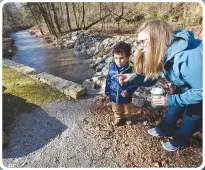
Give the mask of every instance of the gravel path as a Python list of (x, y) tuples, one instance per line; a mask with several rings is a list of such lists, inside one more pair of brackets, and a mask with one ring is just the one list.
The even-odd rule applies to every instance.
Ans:
[(23, 113), (17, 118), (13, 124), (11, 133), (10, 134), (10, 138), (11, 142), (8, 148), (3, 151), (3, 163), (5, 167), (13, 168), (30, 167), (40, 168), (51, 167), (101, 167), (103, 151), (98, 142), (90, 132), (83, 127), (87, 124), (86, 118), (89, 113), (90, 107), (95, 98), (89, 98), (76, 101), (58, 100), (35, 110), (31, 113)]
[(96, 97), (90, 95), (77, 101), (61, 100), (57, 100), (34, 110), (30, 113), (21, 113), (13, 123), (11, 129), (10, 137), (11, 143), (3, 152), (3, 163), (5, 167), (12, 168), (21, 168), (25, 167), (30, 168), (73, 168), (116, 167), (136, 167), (140, 168), (161, 167), (199, 167), (202, 162), (202, 148), (201, 143), (194, 138), (191, 139), (192, 147), (187, 148), (176, 152), (168, 152), (163, 149), (161, 143), (169, 139), (162, 137), (151, 137), (147, 132), (147, 130), (157, 124), (166, 111), (166, 107), (160, 110), (156, 110), (148, 106), (140, 108), (132, 107), (132, 117), (135, 121), (135, 125), (127, 126), (114, 127), (110, 125), (113, 119), (113, 115), (110, 106), (102, 105)]

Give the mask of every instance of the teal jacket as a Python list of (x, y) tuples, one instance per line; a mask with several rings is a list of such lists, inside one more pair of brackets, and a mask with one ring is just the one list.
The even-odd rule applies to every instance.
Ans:
[[(167, 49), (163, 66), (167, 73), (160, 73), (161, 77), (165, 78), (171, 83), (177, 86), (181, 89), (182, 93), (180, 94), (174, 94), (168, 96), (168, 107), (174, 107), (178, 106), (181, 107), (185, 107), (191, 104), (196, 104), (201, 102), (203, 98), (202, 74), (202, 65), (203, 61), (202, 56), (203, 56), (202, 45), (202, 41), (194, 38), (193, 33), (185, 29), (179, 30), (173, 33), (173, 40), (171, 45)], [(157, 80), (148, 80), (150, 81), (143, 83), (147, 86), (151, 86), (156, 83)], [(137, 75), (139, 82), (139, 77), (144, 77), (141, 75)], [(144, 86), (143, 84), (140, 86)]]
[(172, 107), (173, 106), (178, 106), (183, 107), (192, 104), (200, 103), (202, 101), (203, 97), (202, 73), (203, 72), (202, 68), (203, 60), (202, 58), (203, 54), (202, 41), (194, 38), (193, 33), (185, 29), (183, 30), (179, 30), (173, 33), (173, 42), (167, 50), (164, 63), (164, 67), (166, 71), (166, 74), (164, 74), (164, 77), (173, 84), (179, 87), (183, 93), (179, 94), (169, 95), (168, 98), (168, 106)]

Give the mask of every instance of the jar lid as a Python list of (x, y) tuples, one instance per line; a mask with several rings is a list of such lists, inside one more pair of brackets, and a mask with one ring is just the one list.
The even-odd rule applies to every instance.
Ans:
[(151, 91), (152, 94), (164, 94), (164, 89), (163, 88), (155, 87), (157, 88), (152, 88)]

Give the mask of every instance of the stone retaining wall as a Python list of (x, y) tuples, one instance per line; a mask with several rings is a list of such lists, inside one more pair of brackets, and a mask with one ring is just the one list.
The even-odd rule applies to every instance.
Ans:
[(61, 78), (50, 74), (45, 72), (40, 72), (37, 70), (28, 66), (14, 62), (8, 59), (3, 59), (3, 65), (9, 67), (34, 79), (40, 80), (40, 81), (49, 85), (57, 89), (61, 92), (68, 96), (72, 97), (72, 98), (76, 99), (85, 94), (85, 88), (81, 85)]

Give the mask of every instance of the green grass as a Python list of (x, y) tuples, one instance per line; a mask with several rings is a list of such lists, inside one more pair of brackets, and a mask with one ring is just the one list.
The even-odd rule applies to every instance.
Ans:
[(3, 67), (2, 71), (3, 75), (3, 82), (2, 80), (3, 88), (3, 129), (7, 132), (8, 132), (8, 128), (11, 123), (15, 118), (16, 114), (30, 112), (35, 108), (40, 107), (43, 105), (47, 104), (57, 99), (63, 98), (67, 98), (62, 93), (55, 89), (45, 84), (41, 83), (41, 82), (30, 78), (7, 67)]

